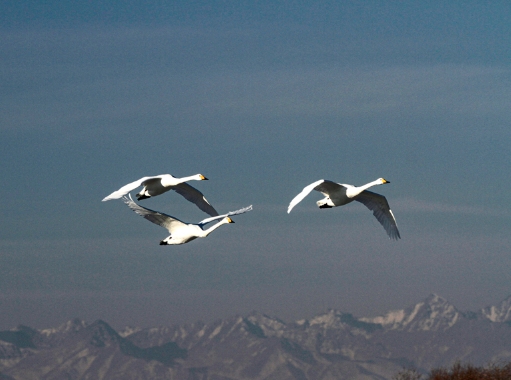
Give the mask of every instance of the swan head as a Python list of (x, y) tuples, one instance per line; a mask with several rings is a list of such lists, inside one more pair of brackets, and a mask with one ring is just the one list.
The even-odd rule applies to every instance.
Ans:
[(379, 180), (381, 184), (385, 184), (390, 183), (390, 182), (383, 178), (379, 178), (378, 180)]
[(202, 180), (208, 180), (208, 178), (207, 178), (203, 175), (202, 174), (198, 174), (199, 179)]

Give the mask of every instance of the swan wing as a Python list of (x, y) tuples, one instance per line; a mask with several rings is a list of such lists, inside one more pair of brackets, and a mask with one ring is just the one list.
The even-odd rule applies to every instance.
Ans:
[(400, 236), (395, 218), (385, 197), (379, 194), (375, 193), (365, 190), (356, 197), (355, 200), (363, 204), (373, 212), (373, 214), (383, 227), (386, 231), (390, 239), (399, 240)]
[(248, 211), (252, 211), (252, 205), (249, 206), (235, 211), (232, 211), (222, 215), (212, 216), (214, 217), (207, 218), (198, 223), (199, 226), (202, 226), (215, 220), (221, 219), (228, 216), (236, 215), (248, 212)]
[(119, 190), (115, 191), (103, 199), (102, 201), (106, 201), (114, 199), (118, 199), (129, 193), (131, 191), (141, 186), (147, 181), (159, 179), (163, 176), (159, 175), (161, 176), (144, 177), (139, 179), (120, 188)]
[(131, 209), (136, 213), (141, 216), (153, 223), (165, 228), (172, 234), (172, 230), (181, 227), (186, 226), (187, 224), (173, 217), (166, 214), (155, 211), (141, 206), (135, 203), (132, 199), (130, 194), (129, 198), (125, 196), (123, 198), (124, 203)]
[(323, 182), (318, 184), (317, 186), (313, 188), (313, 189), (322, 193), (326, 196), (331, 196), (340, 190), (346, 188), (346, 185), (342, 185), (328, 180), (323, 180)]
[(180, 183), (180, 184), (173, 186), (172, 189), (189, 201), (195, 204), (204, 212), (213, 217), (220, 215), (207, 200), (201, 192), (187, 183)]
[(311, 191), (317, 189), (315, 188), (319, 186), (325, 182), (325, 180), (321, 179), (303, 188), (303, 190), (297, 195), (293, 198), (288, 207), (287, 213), (290, 213), (293, 208), (308, 195)]

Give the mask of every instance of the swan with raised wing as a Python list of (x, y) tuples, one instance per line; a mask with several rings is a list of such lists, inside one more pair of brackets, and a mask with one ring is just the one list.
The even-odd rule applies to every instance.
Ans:
[(391, 183), (383, 178), (378, 179), (358, 187), (347, 184), (341, 184), (322, 179), (315, 182), (305, 187), (298, 195), (293, 198), (288, 207), (288, 213), (313, 190), (321, 192), (326, 197), (316, 202), (319, 208), (330, 208), (345, 205), (353, 201), (357, 201), (363, 204), (373, 212), (373, 214), (386, 231), (390, 239), (398, 240), (400, 235), (395, 218), (391, 210), (386, 198), (382, 195), (366, 190), (374, 186)]
[[(196, 224), (186, 223), (172, 216), (145, 208), (135, 203), (130, 196), (128, 197), (124, 196), (123, 200), (130, 209), (151, 222), (165, 228), (169, 231), (170, 235), (166, 238), (160, 241), (160, 245), (175, 245), (187, 243), (197, 238), (202, 238), (206, 237), (212, 232), (223, 224), (234, 223), (230, 216), (241, 214), (252, 210), (252, 206), (247, 207), (221, 215), (219, 215), (207, 218)], [(220, 218), (220, 221), (208, 229), (204, 229), (205, 225)]]
[(118, 199), (122, 197), (138, 187), (143, 186), (142, 190), (137, 195), (137, 200), (141, 200), (156, 196), (171, 190), (175, 191), (189, 201), (195, 204), (204, 212), (211, 216), (217, 216), (218, 213), (199, 190), (186, 183), (187, 181), (196, 180), (207, 180), (207, 178), (201, 174), (192, 175), (187, 177), (177, 178), (169, 174), (163, 174), (163, 175), (143, 177), (118, 189), (106, 197), (101, 201), (106, 201), (114, 199)]

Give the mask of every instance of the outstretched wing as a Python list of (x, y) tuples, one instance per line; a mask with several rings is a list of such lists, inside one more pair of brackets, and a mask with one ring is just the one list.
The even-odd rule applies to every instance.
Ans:
[(221, 219), (228, 216), (236, 215), (248, 212), (248, 211), (252, 211), (252, 205), (249, 206), (235, 211), (227, 212), (229, 213), (225, 214), (207, 218), (198, 223), (198, 225), (202, 227), (204, 225), (218, 219)]
[(400, 236), (395, 218), (385, 197), (381, 195), (365, 190), (356, 197), (355, 200), (363, 204), (373, 212), (373, 214), (383, 227), (386, 231), (390, 239), (399, 240)]
[(313, 190), (318, 186), (319, 186), (325, 182), (325, 180), (321, 179), (303, 188), (303, 190), (297, 195), (293, 198), (288, 207), (287, 213), (290, 213), (293, 208), (302, 200)]
[(213, 207), (207, 200), (201, 192), (190, 185), (186, 183), (181, 183), (172, 187), (172, 189), (189, 201), (196, 204), (202, 211), (213, 217), (219, 215), (217, 211)]
[(119, 190), (115, 191), (103, 199), (102, 201), (106, 201), (120, 198), (138, 187), (142, 186), (144, 182), (149, 180), (161, 178), (163, 176), (159, 175), (161, 176), (144, 177), (139, 179), (120, 188)]
[(131, 195), (129, 195), (129, 198), (125, 196), (123, 198), (124, 203), (131, 209), (136, 213), (141, 216), (153, 223), (165, 228), (171, 233), (173, 229), (184, 226), (186, 226), (186, 223), (166, 214), (151, 210), (147, 208), (141, 206), (137, 204), (132, 200)]

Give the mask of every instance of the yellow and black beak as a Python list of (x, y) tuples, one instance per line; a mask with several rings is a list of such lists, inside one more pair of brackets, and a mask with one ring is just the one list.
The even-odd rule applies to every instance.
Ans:
[(234, 223), (234, 222), (230, 217), (226, 217), (226, 218), (229, 224), (230, 223)]
[(208, 178), (207, 178), (201, 174), (200, 176), (201, 180), (208, 180)]

